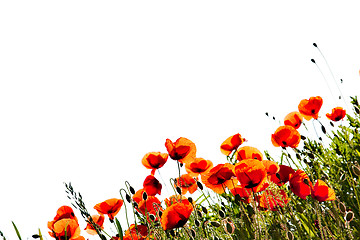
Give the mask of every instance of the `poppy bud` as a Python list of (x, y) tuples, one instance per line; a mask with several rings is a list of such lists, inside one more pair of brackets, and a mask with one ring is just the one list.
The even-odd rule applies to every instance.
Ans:
[(288, 231), (287, 234), (287, 236), (289, 240), (293, 240), (294, 238), (294, 236), (292, 232)]
[(341, 83), (343, 83), (343, 79), (340, 79)]
[(195, 221), (194, 221), (196, 226), (199, 227), (200, 225), (200, 223), (196, 218)]
[(180, 167), (183, 167), (183, 163), (180, 163)]
[(305, 184), (309, 186), (309, 180), (305, 178), (304, 177), (303, 181)]
[(356, 106), (354, 106), (354, 109), (357, 114), (360, 114), (360, 111), (358, 107)]
[(32, 235), (32, 238), (36, 239), (41, 237), (40, 236), (36, 234)]
[(133, 203), (133, 207), (136, 208), (138, 207), (138, 203), (134, 202)]
[(319, 140), (322, 141), (322, 139), (323, 138), (319, 137)]
[(199, 187), (199, 189), (203, 190), (203, 186), (201, 182), (198, 181), (196, 182), (198, 187)]
[(235, 226), (234, 225), (231, 221), (225, 220), (225, 224), (224, 228), (225, 232), (227, 232), (229, 234), (233, 234), (235, 230)]
[(300, 160), (301, 160), (301, 158), (300, 154), (296, 153), (296, 158)]
[(345, 213), (346, 211), (346, 207), (344, 203), (340, 202), (338, 205), (339, 208), (341, 212)]
[(333, 128), (334, 126), (334, 125), (332, 121), (330, 121), (330, 124)]
[(266, 112), (265, 115), (268, 116), (269, 116), (268, 112)]
[(202, 207), (202, 211), (206, 214), (208, 213), (207, 209), (203, 206), (200, 207)]
[(306, 137), (302, 135), (301, 134), (301, 139), (304, 140), (306, 140)]
[(311, 59), (311, 62), (316, 63), (314, 59)]
[(221, 209), (219, 212), (219, 216), (222, 218), (225, 218), (225, 214)]
[(219, 227), (221, 224), (220, 223), (215, 221), (211, 221), (210, 224), (214, 227)]
[(127, 193), (126, 196), (126, 200), (129, 202), (127, 203), (131, 203), (131, 198)]
[(273, 115), (273, 120), (275, 120), (275, 117)]
[(146, 201), (148, 197), (147, 193), (144, 191), (142, 195), (143, 200), (145, 200)]
[(193, 199), (190, 197), (188, 197), (188, 201), (192, 204), (193, 203)]
[(321, 129), (322, 127), (322, 131), (325, 135), (326, 134), (326, 130), (324, 126), (322, 125)]
[(182, 193), (181, 189), (178, 185), (176, 188), (176, 192), (181, 195)]
[(317, 44), (315, 43), (312, 44), (314, 45), (312, 46), (317, 47)]
[(353, 171), (355, 175), (359, 177), (360, 175), (360, 168), (357, 166), (353, 165), (352, 168)]
[(308, 153), (309, 158), (314, 159), (314, 155), (312, 153)]
[(163, 213), (162, 211), (158, 211), (158, 214), (160, 218), (161, 218), (161, 217)]
[(194, 229), (190, 229), (190, 233), (193, 239), (194, 238), (196, 237), (196, 233)]
[(346, 221), (349, 222), (352, 220), (353, 220), (354, 216), (354, 213), (351, 211), (350, 211), (346, 213), (345, 218)]
[(202, 212), (201, 214), (200, 210), (197, 210), (196, 212), (200, 219), (201, 217), (202, 219)]
[(129, 189), (132, 195), (133, 194), (134, 196), (135, 192), (135, 191), (133, 187), (131, 185)]
[(154, 215), (153, 214), (149, 214), (149, 216), (150, 220), (154, 221), (156, 219)]

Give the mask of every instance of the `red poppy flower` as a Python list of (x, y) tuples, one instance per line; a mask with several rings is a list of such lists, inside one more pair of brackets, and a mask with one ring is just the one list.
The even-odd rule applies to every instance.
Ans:
[(147, 213), (149, 213), (155, 215), (156, 215), (157, 211), (161, 208), (161, 203), (157, 197), (153, 196), (147, 196), (149, 197), (145, 200), (141, 200), (138, 205), (138, 209), (137, 210), (144, 215)]
[(152, 175), (148, 175), (150, 176), (147, 176), (143, 183), (143, 188), (146, 193), (151, 196), (155, 196), (157, 194), (161, 195), (162, 184)]
[(180, 138), (175, 141), (177, 142), (173, 142), (169, 139), (166, 139), (165, 146), (171, 158), (180, 162), (181, 163), (186, 163), (191, 161), (195, 159), (196, 153), (196, 147), (194, 143), (188, 139), (181, 137)]
[(48, 228), (51, 229), (53, 228), (55, 222), (59, 221), (59, 220), (67, 218), (70, 219), (74, 219), (77, 223), (78, 221), (78, 219), (76, 217), (72, 208), (68, 206), (61, 206), (57, 211), (57, 212), (56, 216), (55, 216), (53, 221), (49, 221), (48, 224)]
[(143, 200), (142, 196), (144, 191), (144, 189), (141, 189), (137, 191), (136, 192), (132, 197), (134, 202), (135, 201), (137, 203), (138, 203), (142, 200)]
[(123, 200), (114, 198), (113, 198), (97, 204), (94, 207), (94, 209), (98, 211), (99, 214), (107, 214), (110, 220), (113, 221), (115, 216), (117, 215), (121, 208), (123, 204)]
[(294, 148), (298, 147), (298, 146), (300, 142), (301, 136), (298, 131), (294, 128), (290, 126), (280, 126), (271, 137), (272, 144), (276, 147), (289, 147)]
[(234, 196), (239, 195), (241, 199), (240, 200), (246, 203), (250, 203), (251, 202), (251, 198), (250, 198), (252, 190), (244, 187), (245, 186), (240, 185), (238, 185), (234, 188), (230, 189), (230, 191)]
[(236, 159), (240, 161), (246, 159), (252, 159), (263, 160), (263, 156), (262, 154), (257, 148), (249, 146), (243, 146), (238, 149), (236, 155)]
[(327, 113), (326, 116), (329, 120), (335, 121), (339, 121), (343, 119), (346, 115), (346, 110), (345, 110), (341, 107), (337, 107), (332, 109), (332, 113)]
[(210, 160), (206, 160), (202, 158), (195, 158), (195, 160), (191, 162), (188, 162), (185, 166), (185, 168), (188, 173), (191, 177), (197, 177), (198, 175), (203, 173), (209, 170), (213, 165), (213, 164)]
[(310, 120), (311, 118), (318, 119), (318, 114), (323, 103), (323, 99), (319, 96), (315, 97), (310, 97), (308, 100), (306, 99), (301, 100), (299, 106), (298, 104), (298, 109), (299, 111), (303, 116), (306, 120)]
[(186, 194), (188, 191), (192, 194), (193, 193), (197, 190), (197, 185), (195, 180), (188, 174), (182, 174), (179, 180), (179, 178), (176, 179), (175, 187), (178, 186), (181, 188), (182, 192), (182, 194)]
[[(279, 165), (280, 170), (279, 170), (277, 174), (270, 175), (270, 180), (279, 186), (281, 186), (288, 182), (290, 174), (291, 174), (295, 173), (295, 169), (294, 171), (291, 167), (284, 165)], [(281, 178), (278, 178), (279, 177)]]
[(220, 149), (223, 154), (227, 156), (234, 150), (235, 150), (245, 141), (246, 141), (244, 137), (243, 139), (239, 133), (236, 134), (228, 138), (221, 144)]
[[(103, 224), (105, 219), (103, 215), (94, 215), (91, 217), (95, 224), (97, 224), (97, 226), (101, 229), (105, 228), (103, 226)], [(91, 223), (88, 222), (86, 228), (83, 230), (86, 230), (87, 233), (91, 235), (96, 235), (97, 233), (94, 227)]]
[(166, 163), (168, 158), (168, 154), (166, 153), (154, 152), (150, 152), (145, 155), (142, 160), (142, 164), (147, 168), (152, 170), (151, 174), (154, 175), (155, 171), (155, 170), (160, 168)]
[(224, 193), (225, 189), (225, 187), (227, 187), (231, 188), (232, 185), (236, 185), (237, 182), (236, 179), (233, 179), (234, 175), (233, 170), (234, 166), (228, 163), (224, 163), (226, 164), (219, 164), (211, 169), (207, 172), (201, 175), (201, 179), (204, 185), (211, 189), (215, 192), (219, 194)]
[(325, 182), (321, 180), (317, 180), (316, 184), (314, 185), (312, 189), (311, 194), (312, 197), (320, 202), (326, 201), (330, 201), (335, 200), (335, 194), (334, 190), (329, 187), (328, 186)]
[(290, 201), (285, 191), (281, 189), (280, 189), (276, 191), (265, 190), (263, 194), (258, 197), (257, 199), (259, 203), (260, 208), (267, 209), (269, 209), (273, 211), (277, 211), (279, 207), (283, 207)]
[(290, 174), (289, 178), (290, 188), (293, 193), (303, 199), (306, 199), (307, 196), (310, 195), (312, 186), (312, 184), (309, 178), (306, 173), (302, 170), (301, 171), (300, 169), (295, 172), (296, 173)]
[(60, 220), (59, 220), (54, 223), (53, 227), (49, 233), (50, 235), (56, 239), (81, 240), (85, 240), (85, 238), (81, 236), (80, 235), (80, 228), (78, 223), (76, 220), (68, 218), (64, 218)]
[(295, 111), (290, 113), (284, 118), (284, 125), (286, 125), (294, 127), (296, 129), (298, 129), (300, 127), (303, 120), (303, 117), (299, 112)]
[(189, 218), (193, 210), (193, 208), (191, 205), (183, 203), (175, 203), (164, 210), (161, 219), (161, 226), (162, 226), (164, 230), (170, 230), (172, 229), (181, 227), (185, 225)]
[[(166, 206), (168, 207), (175, 203), (181, 202), (185, 204), (191, 204), (188, 200), (184, 195), (183, 195), (173, 195), (168, 198), (164, 199)], [(181, 196), (181, 198), (179, 197)]]
[(246, 188), (252, 189), (253, 192), (258, 192), (263, 190), (269, 185), (266, 181), (267, 175), (267, 171), (265, 167), (262, 163), (263, 162), (258, 160), (252, 159), (246, 159), (241, 161), (235, 165), (234, 172), (241, 185)]

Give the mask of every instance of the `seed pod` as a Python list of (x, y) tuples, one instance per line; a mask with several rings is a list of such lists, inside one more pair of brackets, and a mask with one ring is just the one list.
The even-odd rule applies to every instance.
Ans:
[(338, 205), (339, 210), (344, 213), (346, 212), (346, 207), (344, 203), (340, 202)]
[(330, 124), (333, 128), (334, 126), (334, 125), (332, 121), (330, 121)]
[(158, 214), (161, 219), (163, 212), (159, 210), (158, 213)]
[(301, 157), (299, 153), (296, 153), (296, 158), (300, 160), (301, 160)]
[(301, 134), (301, 139), (304, 140), (306, 140), (306, 137), (302, 135)]
[(322, 124), (321, 128), (323, 133), (326, 134), (326, 130), (324, 126)]
[(355, 175), (359, 177), (360, 175), (360, 168), (357, 166), (353, 165), (352, 168), (353, 171)]
[(349, 222), (352, 220), (353, 220), (354, 216), (354, 213), (352, 211), (348, 211), (345, 216), (345, 220)]
[[(36, 234), (32, 235), (32, 239), (33, 238), (35, 239), (40, 238), (40, 236)], [(4, 239), (5, 239), (5, 238), (4, 237)]]
[(192, 204), (193, 203), (193, 199), (190, 197), (188, 197), (188, 201)]

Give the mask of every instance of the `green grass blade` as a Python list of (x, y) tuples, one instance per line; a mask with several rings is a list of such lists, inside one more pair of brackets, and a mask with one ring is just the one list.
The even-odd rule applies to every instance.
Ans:
[(121, 225), (117, 218), (115, 218), (115, 222), (118, 233), (119, 234), (120, 240), (123, 240), (123, 233)]
[(13, 226), (19, 239), (20, 240), (21, 240), (21, 237), (19, 232), (14, 222), (12, 221)]

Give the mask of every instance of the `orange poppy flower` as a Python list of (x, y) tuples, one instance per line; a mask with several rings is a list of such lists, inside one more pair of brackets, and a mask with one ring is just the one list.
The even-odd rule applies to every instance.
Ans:
[(121, 208), (123, 204), (123, 200), (114, 198), (113, 198), (97, 204), (94, 207), (95, 211), (96, 209), (99, 214), (107, 214), (111, 222), (112, 221), (113, 221), (115, 216), (117, 215)]
[(234, 196), (239, 195), (241, 199), (240, 200), (246, 203), (250, 203), (251, 202), (251, 198), (250, 198), (252, 190), (244, 187), (245, 186), (239, 185), (238, 185), (234, 188), (230, 189), (230, 191)]
[(188, 173), (191, 177), (197, 177), (198, 175), (203, 173), (209, 170), (213, 165), (213, 164), (210, 160), (206, 160), (202, 158), (195, 158), (195, 160), (191, 162), (188, 162), (185, 166), (185, 168)]
[(152, 169), (151, 175), (154, 175), (155, 171), (160, 168), (166, 163), (168, 158), (168, 154), (166, 153), (154, 152), (150, 152), (145, 155), (142, 160), (142, 163), (146, 168), (151, 169)]
[(147, 176), (143, 183), (143, 188), (146, 193), (151, 196), (155, 196), (157, 194), (161, 195), (162, 184), (152, 175), (148, 175), (150, 176)]
[(300, 169), (295, 172), (296, 173), (290, 174), (289, 178), (290, 188), (293, 193), (303, 199), (306, 199), (307, 196), (310, 195), (312, 187), (312, 184), (309, 178), (306, 173), (302, 170), (301, 171)]
[(341, 107), (337, 107), (332, 109), (332, 113), (327, 113), (326, 116), (329, 120), (335, 121), (339, 121), (343, 119), (346, 115), (346, 110), (345, 110)]
[(189, 190), (190, 194), (194, 193), (197, 189), (197, 185), (195, 180), (188, 174), (183, 174), (182, 176), (181, 174), (180, 180), (178, 177), (175, 182), (175, 187), (178, 186), (181, 188), (182, 192), (182, 194), (186, 194)]
[(263, 190), (269, 185), (266, 181), (267, 177), (267, 171), (265, 167), (261, 161), (253, 159), (246, 159), (241, 161), (235, 165), (234, 172), (241, 185), (246, 188), (252, 189), (253, 192), (258, 192)]
[(170, 206), (164, 210), (161, 219), (161, 226), (162, 226), (164, 230), (170, 230), (172, 229), (181, 227), (185, 225), (189, 218), (193, 210), (193, 208), (191, 205), (183, 203), (175, 203)]
[(262, 162), (267, 172), (267, 175), (270, 176), (277, 173), (278, 171), (279, 173), (280, 168), (278, 164), (276, 162), (268, 160), (263, 160)]
[(184, 195), (183, 196), (182, 194), (180, 199), (180, 195), (173, 195), (168, 198), (164, 199), (166, 206), (168, 207), (175, 203), (180, 202), (184, 203), (185, 204), (191, 204), (188, 200)]
[(298, 109), (299, 111), (303, 116), (306, 120), (310, 120), (311, 118), (318, 119), (318, 114), (323, 103), (323, 99), (319, 96), (315, 97), (310, 97), (308, 100), (306, 99), (301, 100), (298, 106)]
[(311, 194), (312, 197), (320, 202), (326, 201), (330, 201), (335, 200), (335, 194), (334, 190), (329, 187), (328, 186), (325, 182), (321, 180), (317, 180), (316, 184), (314, 185), (312, 189)]
[[(97, 224), (100, 229), (102, 229), (104, 228), (103, 225), (105, 219), (103, 215), (94, 215), (91, 217), (95, 224)], [(91, 223), (88, 222), (86, 228), (84, 229), (88, 234), (92, 235), (96, 235), (97, 233), (94, 227)]]
[(247, 139), (240, 137), (242, 136), (238, 133), (228, 138), (221, 144), (220, 149), (223, 154), (227, 156), (234, 150), (235, 150)]
[(238, 149), (236, 155), (236, 159), (240, 161), (246, 159), (252, 159), (263, 160), (263, 156), (261, 152), (257, 148), (249, 146), (243, 146)]
[[(291, 174), (295, 173), (295, 169), (294, 171), (291, 167), (284, 165), (279, 165), (280, 170), (279, 168), (278, 174), (276, 174), (270, 175), (270, 180), (279, 186), (281, 186), (288, 182), (290, 174)], [(278, 178), (279, 177), (281, 178)]]
[(50, 235), (56, 239), (81, 240), (85, 240), (85, 238), (81, 236), (80, 235), (80, 228), (78, 223), (76, 220), (68, 218), (64, 218), (55, 222), (53, 227), (49, 233)]
[(144, 216), (147, 212), (148, 213), (155, 215), (156, 215), (158, 208), (160, 208), (161, 204), (161, 203), (157, 197), (153, 196), (147, 196), (149, 197), (145, 200), (141, 200), (138, 205), (138, 212), (142, 213)]
[(285, 191), (281, 189), (280, 189), (276, 191), (270, 191), (268, 190), (264, 191), (264, 193), (257, 198), (260, 208), (265, 209), (269, 209), (273, 211), (277, 211), (279, 207), (283, 207), (290, 201)]
[(68, 206), (61, 206), (57, 211), (57, 212), (56, 216), (55, 216), (53, 221), (49, 221), (48, 224), (48, 228), (51, 229), (53, 228), (55, 222), (59, 221), (59, 220), (67, 218), (70, 219), (74, 219), (77, 223), (78, 221), (78, 219), (76, 217), (72, 208)]
[(180, 162), (181, 163), (186, 163), (191, 161), (195, 159), (196, 153), (196, 147), (194, 143), (188, 139), (181, 137), (180, 138), (175, 141), (177, 142), (173, 142), (169, 139), (166, 139), (165, 146), (171, 158)]
[(300, 127), (303, 120), (303, 116), (299, 113), (300, 112), (294, 111), (285, 116), (284, 121), (284, 125), (286, 125), (294, 127), (296, 129), (298, 129)]
[(290, 126), (280, 126), (271, 137), (272, 144), (276, 147), (288, 147), (295, 148), (299, 145), (301, 137), (300, 133), (294, 128)]
[(234, 166), (229, 163), (224, 163), (226, 164), (219, 164), (211, 169), (207, 172), (201, 175), (201, 179), (203, 184), (217, 193), (220, 194), (224, 193), (225, 189), (225, 187), (232, 188), (232, 185), (236, 185), (237, 183), (236, 179), (232, 178), (235, 176), (233, 172), (233, 170)]

